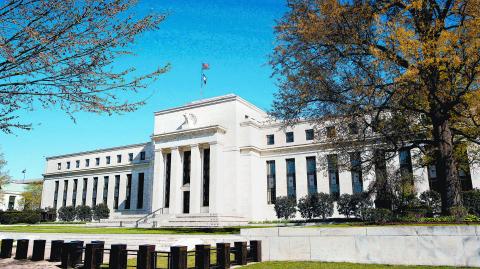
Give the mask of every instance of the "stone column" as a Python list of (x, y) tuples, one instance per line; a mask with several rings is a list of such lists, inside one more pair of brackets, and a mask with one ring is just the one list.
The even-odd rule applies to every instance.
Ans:
[(171, 168), (170, 191), (170, 199), (169, 214), (178, 214), (182, 213), (182, 208), (183, 208), (181, 188), (182, 184), (182, 163), (179, 148), (175, 147), (171, 149)]
[(222, 189), (222, 175), (221, 173), (222, 169), (225, 169), (222, 158), (221, 154), (222, 154), (223, 145), (219, 143), (215, 142), (210, 144), (210, 183), (209, 190), (210, 188), (209, 195), (209, 213), (219, 213), (221, 207), (220, 203), (223, 203), (219, 197)]
[(160, 208), (164, 205), (163, 198), (164, 200), (164, 195), (165, 167), (163, 154), (161, 149), (156, 149), (154, 157), (154, 163), (152, 183), (152, 212)]
[(191, 164), (190, 187), (190, 213), (200, 213), (201, 202), (202, 180), (201, 175), (202, 177), (202, 161), (198, 144), (196, 144), (191, 146)]

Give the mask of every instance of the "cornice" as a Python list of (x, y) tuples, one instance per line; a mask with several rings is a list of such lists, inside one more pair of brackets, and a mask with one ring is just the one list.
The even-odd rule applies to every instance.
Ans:
[(100, 149), (93, 150), (80, 152), (68, 154), (51, 156), (47, 157), (46, 156), (46, 161), (56, 159), (70, 157), (74, 157), (89, 154), (95, 153), (106, 152), (123, 149), (132, 148), (143, 146), (147, 146), (150, 142), (146, 142), (144, 143), (132, 144), (123, 146), (119, 146), (115, 147)]
[(196, 134), (215, 133), (219, 133), (223, 134), (227, 132), (226, 128), (220, 125), (213, 125), (209, 126), (203, 127), (184, 129), (186, 130), (181, 130), (165, 133), (152, 135), (152, 139), (153, 141), (157, 141), (168, 140), (172, 138), (177, 138), (183, 136), (191, 136)]
[(143, 162), (133, 163), (122, 165), (96, 167), (85, 169), (71, 170), (57, 171), (43, 174), (44, 179), (46, 179), (54, 177), (71, 176), (87, 174), (102, 173), (121, 170), (126, 170), (139, 167), (147, 167), (151, 165), (151, 161), (145, 161)]

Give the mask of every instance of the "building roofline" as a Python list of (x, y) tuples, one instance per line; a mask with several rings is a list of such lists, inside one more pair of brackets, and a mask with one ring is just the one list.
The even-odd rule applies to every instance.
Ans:
[(107, 148), (85, 151), (74, 153), (59, 155), (50, 156), (46, 157), (47, 162), (49, 160), (76, 156), (83, 155), (87, 154), (104, 152), (122, 149), (131, 148), (141, 146), (145, 146), (149, 144), (151, 142), (146, 142), (142, 143), (132, 144), (129, 145), (119, 146)]

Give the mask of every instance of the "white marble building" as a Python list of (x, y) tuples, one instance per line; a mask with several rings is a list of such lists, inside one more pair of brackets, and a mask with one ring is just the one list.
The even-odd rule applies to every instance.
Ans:
[[(267, 113), (238, 96), (230, 95), (196, 101), (185, 105), (156, 112), (154, 131), (149, 142), (112, 148), (48, 157), (44, 177), (42, 207), (60, 207), (66, 205), (91, 205), (106, 202), (111, 210), (111, 221), (129, 221), (138, 220), (149, 225), (205, 225), (214, 223), (221, 224), (275, 219), (273, 200), (278, 196), (291, 195), (299, 199), (310, 192), (347, 193), (362, 191), (367, 185), (372, 176), (352, 173), (348, 171), (320, 170), (316, 164), (319, 154), (332, 154), (332, 149), (320, 141), (314, 140), (312, 126), (305, 122), (284, 130), (280, 129), (280, 124), (268, 120)], [(428, 189), (433, 173), (426, 168), (415, 168), (410, 166), (411, 172), (422, 179), (416, 188), (420, 191)], [(480, 186), (480, 176), (476, 173), (468, 174), (467, 186), (474, 187)], [(411, 155), (403, 152), (407, 159)]]

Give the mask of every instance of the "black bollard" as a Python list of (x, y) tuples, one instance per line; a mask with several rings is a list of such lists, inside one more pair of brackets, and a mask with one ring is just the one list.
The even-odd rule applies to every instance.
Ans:
[(247, 242), (234, 242), (235, 254), (234, 252), (235, 259), (235, 263), (238, 265), (246, 265), (247, 263)]
[(20, 239), (18, 240), (17, 241), (17, 245), (15, 255), (15, 259), (19, 260), (23, 259), (27, 259), (28, 250), (29, 240), (27, 239)]
[(220, 269), (225, 269), (230, 268), (230, 244), (228, 243), (218, 243), (216, 244), (217, 252), (217, 268)]
[(203, 245), (196, 245), (195, 248), (195, 268), (198, 269), (209, 269), (210, 267), (210, 245), (205, 245), (201, 244)]
[(2, 239), (1, 243), (0, 254), (0, 258), (4, 259), (7, 258), (11, 258), (12, 254), (13, 242), (15, 240), (11, 239)]
[(97, 260), (98, 257), (97, 252), (100, 248), (101, 246), (100, 244), (92, 243), (87, 243), (85, 247), (84, 269), (95, 269), (100, 268), (99, 265), (100, 265)]
[(171, 261), (170, 268), (173, 269), (187, 269), (187, 247), (185, 246), (173, 246), (170, 248), (171, 256)]
[(127, 245), (123, 244), (112, 244), (111, 247), (109, 261), (109, 269), (126, 269), (127, 267)]
[(60, 267), (63, 269), (72, 268), (76, 266), (76, 264), (74, 260), (73, 259), (72, 254), (74, 254), (77, 249), (78, 245), (76, 242), (65, 242), (62, 244), (61, 259), (61, 263)]
[(97, 250), (97, 256), (96, 261), (98, 262), (98, 266), (99, 265), (103, 264), (104, 253), (105, 241), (91, 241), (91, 243), (99, 244), (100, 246)]
[(74, 265), (82, 264), (83, 251), (84, 241), (79, 240), (73, 241), (71, 242), (76, 244), (76, 247), (71, 249), (72, 253), (71, 253), (73, 265), (76, 266)]
[(251, 241), (250, 242), (250, 255), (251, 257), (253, 262), (261, 262), (262, 260), (262, 259), (261, 240), (253, 240)]
[(63, 240), (52, 240), (51, 243), (50, 252), (50, 256), (49, 261), (52, 262), (56, 262), (61, 261), (62, 253), (62, 246), (64, 242)]
[(46, 240), (34, 240), (33, 245), (33, 250), (31, 260), (34, 261), (40, 261), (44, 260)]
[(137, 269), (155, 269), (155, 249), (155, 245), (140, 245), (137, 257)]

